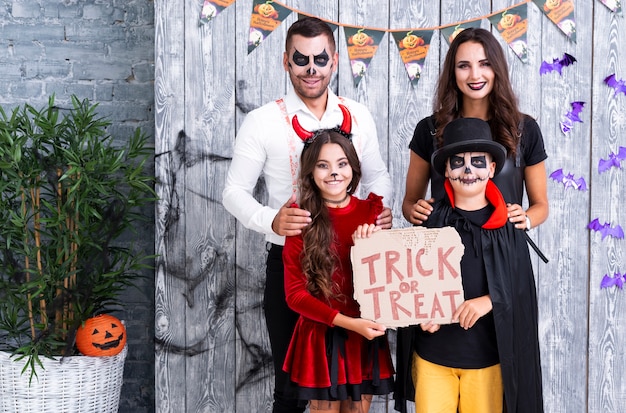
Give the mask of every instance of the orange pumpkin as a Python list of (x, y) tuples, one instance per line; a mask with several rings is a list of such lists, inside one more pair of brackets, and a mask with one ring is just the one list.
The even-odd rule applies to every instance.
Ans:
[(76, 346), (81, 353), (87, 356), (114, 356), (121, 352), (126, 343), (126, 331), (122, 322), (117, 318), (108, 314), (102, 314), (88, 319), (83, 323), (85, 324), (78, 328), (76, 336)]

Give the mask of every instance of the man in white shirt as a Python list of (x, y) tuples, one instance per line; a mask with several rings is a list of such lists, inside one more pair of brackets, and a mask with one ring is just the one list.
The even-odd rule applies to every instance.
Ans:
[[(283, 60), (283, 67), (289, 74), (293, 89), (284, 97), (252, 111), (247, 115), (237, 135), (231, 164), (223, 193), (223, 206), (247, 228), (264, 234), (270, 246), (267, 260), (264, 308), (275, 367), (275, 387), (273, 412), (303, 412), (305, 407), (288, 392), (288, 376), (281, 368), (298, 315), (288, 308), (285, 301), (282, 259), (282, 248), (285, 236), (298, 235), (311, 220), (309, 212), (292, 206), (297, 202), (299, 159), (304, 143), (293, 131), (291, 120), (296, 114), (301, 125), (309, 131), (339, 126), (344, 118), (338, 104), (345, 104), (352, 116), (352, 140), (361, 161), (362, 173), (360, 193), (364, 196), (371, 192), (381, 195), (386, 206), (391, 204), (392, 189), (390, 176), (380, 154), (375, 124), (367, 108), (355, 101), (337, 96), (327, 87), (338, 65), (338, 56), (332, 31), (328, 24), (316, 18), (307, 17), (296, 22), (289, 28)], [(253, 196), (253, 191), (262, 173), (269, 193), (267, 205), (260, 204)], [(387, 206), (376, 222), (383, 228), (390, 228), (392, 221), (391, 211)]]

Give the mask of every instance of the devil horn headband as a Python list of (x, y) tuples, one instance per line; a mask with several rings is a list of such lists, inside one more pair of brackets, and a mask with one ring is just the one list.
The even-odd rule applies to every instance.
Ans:
[[(297, 135), (301, 138), (305, 145), (305, 147), (311, 144), (317, 137), (321, 130), (313, 132), (307, 130), (302, 127), (297, 118), (297, 115), (294, 115), (292, 119), (292, 124), (293, 128)], [(341, 126), (332, 128), (343, 135), (350, 140), (351, 134), (352, 122), (352, 118), (350, 113), (348, 109), (345, 105), (340, 104), (338, 105), (342, 112), (343, 118)]]

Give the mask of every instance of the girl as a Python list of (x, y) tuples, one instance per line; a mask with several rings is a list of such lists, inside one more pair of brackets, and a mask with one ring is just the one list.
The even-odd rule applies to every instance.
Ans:
[(393, 386), (393, 368), (384, 325), (360, 318), (359, 304), (354, 300), (350, 251), (354, 237), (367, 237), (380, 228), (374, 225), (383, 208), (382, 198), (371, 193), (365, 201), (352, 196), (361, 178), (360, 164), (348, 133), (335, 129), (309, 133), (300, 160), (300, 207), (311, 212), (312, 221), (300, 235), (287, 237), (283, 252), (286, 300), (290, 308), (300, 314), (282, 369), (288, 373), (300, 399), (310, 401), (309, 408), (317, 412), (368, 412), (373, 394), (389, 394)]

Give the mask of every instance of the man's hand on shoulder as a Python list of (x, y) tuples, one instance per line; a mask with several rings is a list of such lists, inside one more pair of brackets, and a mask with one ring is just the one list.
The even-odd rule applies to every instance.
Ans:
[(385, 207), (382, 212), (377, 218), (376, 222), (377, 223), (375, 224), (383, 229), (390, 229), (392, 226), (392, 213), (390, 208), (386, 207)]
[(272, 223), (272, 230), (277, 234), (283, 236), (292, 236), (299, 235), (304, 227), (306, 227), (311, 221), (310, 212), (299, 208), (296, 202), (296, 197), (294, 193), (290, 198), (279, 210)]

